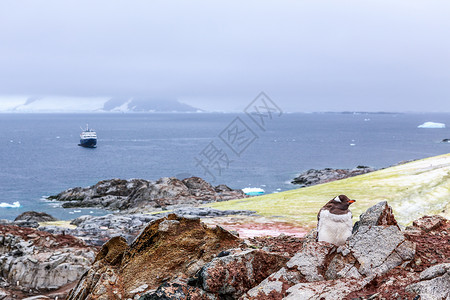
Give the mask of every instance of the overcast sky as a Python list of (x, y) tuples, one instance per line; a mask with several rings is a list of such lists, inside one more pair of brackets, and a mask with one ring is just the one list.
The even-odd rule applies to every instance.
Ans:
[(261, 91), (265, 91), (284, 111), (333, 111), (354, 110), (383, 111), (450, 111), (450, 0), (394, 0), (264, 1), (191, 1), (144, 1), (80, 0), (10, 1), (0, 0), (0, 102), (19, 96), (93, 97), (142, 96), (154, 99), (176, 99), (207, 110), (241, 110)]

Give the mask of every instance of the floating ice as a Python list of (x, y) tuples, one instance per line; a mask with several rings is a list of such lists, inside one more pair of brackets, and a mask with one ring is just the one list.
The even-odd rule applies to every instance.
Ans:
[(13, 202), (13, 204), (6, 203), (4, 202), (0, 203), (0, 207), (3, 208), (17, 208), (21, 207), (20, 202), (16, 201), (17, 202)]
[(418, 128), (444, 128), (446, 127), (444, 123), (427, 122), (424, 123), (418, 126)]
[(261, 195), (265, 193), (265, 191), (263, 189), (259, 188), (245, 188), (241, 190), (247, 195), (251, 195), (252, 196), (257, 195)]

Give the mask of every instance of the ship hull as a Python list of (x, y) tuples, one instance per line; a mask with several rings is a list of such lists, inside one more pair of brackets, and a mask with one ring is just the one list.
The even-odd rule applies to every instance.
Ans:
[(97, 139), (81, 139), (80, 142), (79, 146), (87, 148), (95, 148), (97, 143)]

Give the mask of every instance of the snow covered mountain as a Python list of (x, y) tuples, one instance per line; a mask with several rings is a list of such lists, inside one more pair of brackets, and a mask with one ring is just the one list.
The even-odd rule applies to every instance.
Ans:
[(138, 97), (118, 98), (96, 97), (53, 97), (16, 97), (12, 98), (0, 97), (0, 112), (33, 113), (74, 113), (105, 112), (201, 112), (202, 110), (180, 102), (176, 100), (159, 100), (150, 98)]

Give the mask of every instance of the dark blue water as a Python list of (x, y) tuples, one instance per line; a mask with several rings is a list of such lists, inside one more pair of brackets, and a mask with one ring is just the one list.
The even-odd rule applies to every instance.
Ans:
[[(22, 212), (29, 210), (46, 211), (59, 218), (70, 219), (82, 214), (91, 213), (96, 215), (106, 213), (99, 210), (87, 209), (62, 209), (40, 199), (45, 195), (53, 195), (70, 187), (91, 185), (103, 179), (118, 178), (141, 178), (153, 180), (166, 176), (197, 175), (217, 184), (224, 183), (233, 188), (261, 187), (268, 193), (296, 188), (289, 183), (299, 172), (312, 168), (351, 168), (357, 165), (367, 165), (380, 168), (405, 160), (416, 159), (450, 152), (450, 144), (439, 142), (444, 138), (450, 138), (450, 129), (420, 129), (416, 127), (427, 121), (440, 122), (450, 124), (450, 114), (285, 114), (267, 121), (263, 131), (245, 115), (229, 114), (0, 114), (0, 202), (4, 206), (20, 201), (20, 208), (10, 208), (0, 207), (0, 218), (12, 219)], [(99, 138), (96, 150), (78, 147), (80, 128), (87, 123), (96, 130)], [(233, 126), (227, 127), (238, 115), (247, 126), (247, 137), (235, 139), (229, 135)], [(208, 159), (225, 155), (229, 156), (209, 168), (210, 175), (197, 163), (196, 158), (206, 164)], [(216, 151), (206, 151), (208, 146), (212, 141)], [(240, 155), (233, 152), (225, 142), (237, 151)], [(218, 137), (223, 132), (224, 141)], [(202, 149), (209, 155), (201, 155)]]

